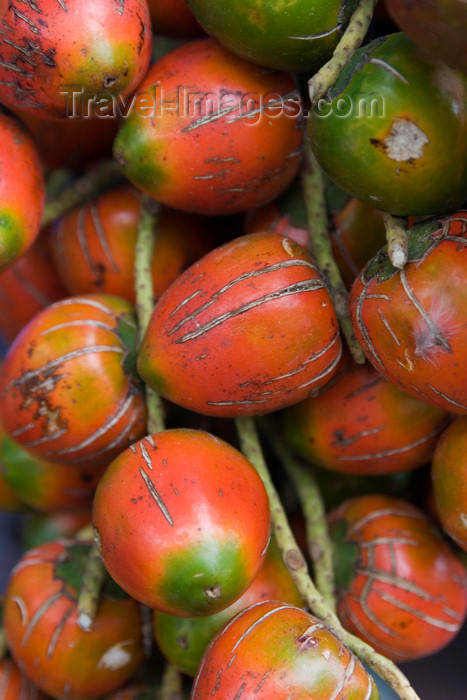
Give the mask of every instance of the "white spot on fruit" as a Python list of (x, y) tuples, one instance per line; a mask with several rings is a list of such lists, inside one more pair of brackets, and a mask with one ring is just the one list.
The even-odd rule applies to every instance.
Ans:
[(285, 251), (290, 257), (294, 257), (294, 255), (290, 242), (287, 238), (283, 238), (282, 241), (282, 246)]
[(124, 640), (126, 641), (119, 642), (108, 649), (106, 651), (98, 661), (97, 668), (103, 668), (111, 670), (118, 670), (129, 664), (132, 658), (131, 652), (124, 648), (133, 644), (133, 640)]
[(398, 162), (404, 162), (420, 158), (424, 156), (423, 147), (428, 144), (429, 140), (425, 133), (415, 124), (411, 121), (406, 119), (398, 118), (393, 121), (389, 135), (382, 141), (387, 156), (392, 159)]

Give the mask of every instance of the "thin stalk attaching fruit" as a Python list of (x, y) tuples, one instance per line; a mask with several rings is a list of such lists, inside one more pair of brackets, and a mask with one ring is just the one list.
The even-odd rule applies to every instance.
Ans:
[(354, 53), (361, 45), (367, 32), (373, 16), (374, 9), (378, 0), (361, 0), (353, 14), (345, 31), (336, 47), (330, 60), (326, 63), (312, 76), (308, 82), (309, 97), (312, 104), (316, 102), (323, 97), (334, 84), (338, 78), (342, 70)]
[(306, 563), (290, 527), (285, 511), (273, 482), (265, 459), (254, 419), (250, 417), (237, 417), (236, 426), (242, 452), (253, 465), (262, 479), (269, 498), (273, 530), (284, 562), (290, 573), (300, 594), (311, 612), (318, 618), (364, 663), (375, 671), (398, 695), (401, 700), (420, 700), (407, 678), (393, 662), (375, 651), (370, 645), (344, 629), (335, 612), (330, 608), (310, 577)]
[(386, 231), (387, 246), (389, 258), (393, 266), (399, 269), (403, 269), (407, 263), (408, 259), (408, 252), (409, 244), (407, 230), (407, 219), (400, 217), (396, 217), (386, 213), (384, 216), (384, 223)]
[(307, 215), (309, 235), (309, 252), (320, 270), (329, 287), (341, 331), (354, 360), (359, 364), (364, 364), (365, 358), (363, 351), (356, 338), (349, 315), (348, 293), (333, 254), (329, 234), (327, 212), (324, 193), (324, 181), (321, 169), (314, 156), (308, 141), (305, 141), (303, 161), (300, 178)]

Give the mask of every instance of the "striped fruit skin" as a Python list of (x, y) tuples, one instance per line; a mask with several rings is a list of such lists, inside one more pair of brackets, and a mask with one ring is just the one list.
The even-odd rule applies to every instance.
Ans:
[(11, 0), (1, 17), (3, 30), (0, 36), (0, 50), (3, 60), (0, 69), (0, 100), (7, 106), (45, 117), (64, 118), (73, 114), (71, 94), (65, 94), (68, 88), (76, 90), (87, 99), (100, 94), (111, 94), (123, 98), (137, 87), (149, 65), (152, 39), (149, 12), (146, 0), (47, 0), (24, 2), (20, 0)]
[(327, 386), (315, 397), (311, 397), (285, 410), (283, 414), (285, 439), (299, 455), (315, 464), (340, 473), (359, 475), (370, 475), (398, 473), (423, 466), (430, 461), (441, 433), (449, 422), (448, 413), (401, 391), (393, 383), (388, 381), (368, 363), (362, 366), (350, 361), (348, 366)]
[(123, 121), (114, 144), (114, 156), (129, 180), (140, 189), (167, 206), (194, 213), (221, 215), (243, 212), (271, 200), (288, 186), (298, 172), (303, 135), (300, 117), (301, 103), (292, 74), (280, 71), (265, 71), (227, 51), (213, 39), (208, 38), (188, 42), (167, 54), (150, 67), (139, 88), (139, 93), (146, 96), (144, 106), (141, 100)]
[[(135, 303), (134, 257), (141, 206), (141, 191), (127, 185), (112, 189), (96, 199), (70, 211), (53, 225), (49, 239), (50, 247), (56, 270), (69, 294), (97, 293), (116, 294)], [(151, 270), (155, 298), (159, 297), (181, 272), (211, 248), (205, 218), (162, 207), (158, 219)]]
[(92, 630), (84, 631), (78, 625), (77, 603), (80, 581), (78, 577), (67, 581), (65, 569), (73, 555), (73, 546), (81, 545), (85, 557), (89, 550), (89, 544), (58, 540), (38, 546), (25, 553), (11, 572), (4, 600), (4, 627), (8, 645), (14, 659), (26, 675), (45, 692), (56, 698), (66, 697), (71, 699), (96, 698), (115, 690), (132, 678), (144, 659), (140, 609), (138, 603), (120, 591), (112, 590), (109, 585), (104, 589)]
[(132, 347), (125, 344), (123, 333), (128, 331), (130, 340), (136, 333), (134, 309), (128, 301), (112, 295), (84, 295), (80, 297), (68, 297), (44, 309), (29, 322), (8, 350), (0, 375), (0, 416), (6, 433), (31, 453), (49, 461), (85, 467), (99, 467), (108, 464), (119, 452), (144, 434), (147, 414), (141, 384), (126, 363), (130, 358)]
[(201, 414), (230, 417), (261, 414), (276, 410), (304, 399), (314, 390), (325, 384), (335, 372), (341, 354), (341, 341), (336, 317), (329, 293), (318, 271), (305, 251), (292, 240), (272, 233), (257, 233), (237, 238), (210, 252), (181, 275), (162, 296), (154, 310), (139, 353), (138, 370), (145, 382), (173, 402)]
[(94, 499), (93, 520), (97, 543), (107, 569), (114, 580), (134, 598), (151, 607), (175, 615), (190, 617), (215, 613), (229, 605), (244, 592), (258, 572), (266, 553), (270, 531), (269, 502), (263, 483), (252, 465), (240, 452), (215, 436), (200, 430), (170, 429), (143, 438), (126, 450), (110, 464), (99, 483)]
[(428, 403), (450, 412), (460, 414), (467, 414), (467, 326), (464, 321), (467, 304), (467, 287), (465, 283), (467, 264), (467, 211), (461, 210), (453, 214), (416, 224), (410, 231), (409, 261), (403, 270), (396, 270), (389, 262), (384, 250), (367, 265), (353, 285), (350, 297), (350, 314), (356, 335), (368, 359), (378, 371), (402, 390)]
[(45, 193), (43, 170), (37, 150), (31, 138), (18, 120), (0, 112), (0, 273), (12, 265), (33, 243), (37, 237), (43, 212)]
[(467, 611), (467, 573), (461, 561), (446, 544), (425, 513), (411, 504), (401, 500), (385, 496), (369, 495), (348, 500), (329, 514), (331, 533), (335, 535), (339, 529), (339, 541), (335, 559), (339, 565), (339, 546), (354, 548), (355, 560), (353, 570), (346, 572), (346, 583), (338, 585), (338, 613), (343, 626), (372, 645), (377, 651), (397, 662), (409, 661), (435, 653), (447, 645), (462, 627)]
[(379, 700), (379, 693), (375, 683), (361, 664), (327, 627), (315, 617), (301, 609), (276, 601), (267, 601), (253, 605), (235, 617), (213, 640), (204, 655), (193, 684), (190, 700), (241, 698), (247, 700), (284, 700), (288, 698), (301, 700)]

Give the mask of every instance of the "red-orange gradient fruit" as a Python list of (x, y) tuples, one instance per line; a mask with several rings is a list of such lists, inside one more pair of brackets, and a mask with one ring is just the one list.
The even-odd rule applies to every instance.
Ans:
[[(82, 205), (66, 214), (53, 225), (49, 242), (56, 270), (69, 294), (78, 294), (95, 292), (119, 295), (135, 303), (134, 262), (139, 220), (141, 211), (141, 192), (127, 185), (110, 190), (93, 201)], [(211, 248), (208, 232), (207, 218), (162, 207), (156, 223), (154, 251), (152, 262), (152, 278), (155, 298), (159, 297), (182, 271)]]
[(442, 430), (448, 423), (448, 413), (399, 390), (395, 385), (388, 381), (369, 364), (359, 365), (352, 362), (330, 385), (323, 388), (318, 396), (309, 398), (285, 410), (283, 415), (285, 438), (298, 454), (315, 464), (337, 472), (359, 475), (391, 474), (417, 468), (429, 463)]
[(335, 698), (350, 700), (379, 700), (379, 693), (374, 681), (361, 664), (330, 630), (319, 620), (304, 610), (277, 601), (266, 601), (247, 608), (223, 628), (208, 647), (199, 667), (190, 696), (191, 700), (204, 700), (218, 694), (219, 698), (254, 698), (258, 700), (283, 700), (290, 698), (297, 700), (328, 700)]
[(369, 361), (387, 378), (404, 391), (444, 410), (461, 414), (467, 414), (467, 325), (464, 318), (467, 305), (467, 211), (459, 211), (453, 214), (419, 223), (410, 229), (409, 261), (403, 270), (398, 270), (390, 264), (387, 254), (383, 251), (370, 262), (353, 285), (350, 298), (350, 312), (356, 335)]
[(270, 412), (302, 400), (332, 377), (340, 358), (341, 342), (336, 316), (328, 290), (312, 260), (303, 249), (290, 239), (275, 234), (259, 233), (237, 238), (213, 250), (179, 276), (160, 299), (152, 316), (138, 356), (138, 371), (150, 386), (175, 403), (202, 414), (224, 416), (252, 415)]
[(442, 649), (457, 635), (465, 620), (467, 609), (467, 573), (461, 561), (448, 546), (425, 513), (411, 504), (402, 500), (380, 495), (369, 495), (348, 500), (329, 513), (330, 528), (335, 544), (336, 578), (339, 617), (346, 628), (369, 643), (379, 652), (397, 662), (402, 662), (424, 657)]
[(140, 95), (129, 115), (122, 123), (114, 144), (114, 156), (131, 182), (154, 198), (169, 206), (190, 212), (219, 215), (242, 212), (271, 200), (286, 188), (296, 174), (299, 166), (302, 140), (301, 103), (292, 75), (281, 71), (262, 70), (222, 48), (214, 39), (209, 38), (189, 42), (166, 55), (149, 69), (138, 91)]
[(84, 295), (80, 297), (68, 297), (44, 309), (31, 320), (10, 347), (0, 372), (0, 412), (5, 432), (23, 447), (35, 455), (50, 461), (81, 466), (98, 467), (106, 464), (123, 449), (140, 437), (146, 431), (146, 407), (141, 383), (135, 373), (134, 353), (137, 331), (133, 305), (121, 298), (109, 295)]
[(9, 266), (32, 245), (38, 234), (43, 212), (45, 191), (42, 167), (37, 150), (31, 138), (19, 121), (0, 112), (0, 273)]
[(0, 274), (0, 302), (2, 310), (0, 316), (0, 334), (10, 344), (23, 328), (38, 312), (67, 295), (66, 291), (59, 279), (57, 272), (48, 255), (45, 246), (45, 237), (41, 234), (34, 244), (7, 269)]
[(184, 429), (170, 429), (148, 436), (131, 446), (112, 462), (102, 477), (95, 494), (93, 516), (96, 542), (107, 570), (117, 583), (133, 597), (151, 607), (171, 614), (189, 617), (214, 613), (226, 607), (241, 595), (251, 583), (264, 560), (270, 533), (269, 501), (263, 484), (252, 464), (237, 450), (227, 443), (204, 431)]
[(137, 87), (149, 65), (152, 39), (149, 11), (146, 0), (120, 0), (113, 2), (106, 0), (44, 0), (39, 3), (11, 0), (0, 16), (3, 28), (0, 38), (2, 61), (0, 68), (0, 99), (5, 105), (45, 117), (79, 117), (83, 112), (83, 104), (95, 96), (107, 95), (122, 100)]
[(137, 602), (125, 594), (109, 578), (105, 583), (93, 627), (90, 631), (83, 630), (78, 624), (77, 600), (82, 580), (82, 573), (90, 547), (89, 543), (59, 540), (35, 547), (23, 555), (11, 573), (4, 600), (4, 627), (8, 646), (14, 659), (26, 675), (44, 691), (56, 698), (66, 697), (72, 699), (97, 698), (120, 687), (131, 678), (144, 659), (140, 608)]

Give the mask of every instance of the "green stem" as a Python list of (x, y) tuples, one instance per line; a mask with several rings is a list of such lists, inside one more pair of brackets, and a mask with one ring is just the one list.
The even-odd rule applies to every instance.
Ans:
[(328, 284), (336, 313), (341, 331), (354, 360), (359, 364), (364, 364), (365, 358), (363, 351), (355, 335), (349, 315), (349, 296), (333, 254), (328, 228), (327, 212), (324, 191), (324, 181), (321, 169), (314, 156), (307, 139), (304, 146), (304, 159), (301, 171), (301, 183), (306, 210), (309, 230), (309, 250), (312, 257), (315, 261)]
[(407, 220), (401, 217), (396, 217), (386, 213), (384, 216), (384, 221), (386, 232), (387, 245), (389, 258), (393, 266), (399, 269), (403, 269), (407, 263), (408, 259), (408, 252), (409, 244), (407, 230)]
[(332, 545), (327, 526), (325, 506), (316, 480), (310, 471), (298, 463), (281, 439), (273, 438), (272, 444), (275, 451), (289, 477), (293, 483), (301, 504), (306, 523), (307, 542), (309, 552), (313, 565), (314, 576), (317, 588), (331, 610), (336, 611), (336, 601), (334, 593), (334, 574)]
[(328, 90), (333, 86), (342, 70), (354, 53), (361, 45), (367, 32), (373, 16), (373, 12), (378, 0), (361, 0), (358, 6), (354, 12), (344, 33), (334, 51), (331, 59), (320, 68), (316, 74), (308, 81), (309, 94), (312, 105), (325, 95)]
[(53, 198), (46, 202), (44, 213), (42, 219), (42, 226), (46, 226), (69, 210), (96, 196), (98, 194), (124, 181), (121, 171), (118, 166), (114, 161), (110, 161), (99, 164), (57, 193), (58, 185), (55, 175), (51, 175), (52, 180), (49, 183), (48, 189)]
[(183, 700), (183, 687), (181, 674), (176, 667), (169, 663), (167, 663), (165, 667), (162, 679), (162, 684), (160, 696), (161, 700)]
[(5, 634), (3, 626), (0, 626), (0, 661), (4, 659), (6, 656), (8, 652), (8, 648)]
[(100, 599), (100, 594), (107, 576), (106, 570), (96, 545), (92, 545), (88, 554), (85, 571), (83, 573), (83, 581), (79, 593), (77, 610), (78, 616), (78, 626), (83, 630), (88, 632), (92, 630)]
[(394, 690), (402, 700), (420, 700), (405, 676), (393, 662), (376, 652), (372, 647), (343, 628), (335, 612), (329, 606), (310, 578), (306, 563), (292, 532), (285, 512), (269, 473), (253, 418), (249, 417), (240, 417), (235, 420), (242, 451), (258, 472), (262, 479), (269, 497), (273, 529), (285, 563), (301, 595), (312, 613), (331, 629), (336, 635), (361, 661), (365, 663), (383, 678)]
[[(154, 296), (151, 265), (152, 263), (157, 223), (160, 205), (154, 200), (145, 194), (142, 199), (141, 211), (138, 229), (138, 236), (135, 251), (134, 271), (136, 300), (136, 310), (138, 319), (140, 342), (142, 341), (154, 308)], [(148, 412), (148, 423), (147, 427), (150, 434), (164, 430), (165, 425), (163, 404), (159, 395), (146, 385), (146, 400)]]

